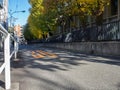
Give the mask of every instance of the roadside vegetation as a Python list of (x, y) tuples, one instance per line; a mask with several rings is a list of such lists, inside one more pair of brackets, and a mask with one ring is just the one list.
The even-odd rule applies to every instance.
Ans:
[(28, 17), (28, 22), (25, 27), (24, 34), (25, 38), (29, 40), (34, 39), (41, 39), (49, 37), (51, 35), (52, 35), (56, 34), (58, 26), (64, 27), (63, 26), (67, 23), (69, 23), (68, 27), (62, 28), (64, 33), (64, 29), (77, 26), (73, 23), (72, 17), (74, 16), (78, 16), (79, 19), (82, 27), (85, 28), (87, 24), (88, 20), (89, 17), (94, 18), (97, 24), (100, 24), (99, 17), (101, 17), (103, 13), (104, 9), (106, 5), (109, 5), (109, 0), (29, 0), (30, 6), (31, 4), (29, 19)]

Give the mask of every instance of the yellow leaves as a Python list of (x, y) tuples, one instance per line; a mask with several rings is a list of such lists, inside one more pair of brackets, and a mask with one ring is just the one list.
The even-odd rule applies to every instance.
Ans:
[(74, 9), (73, 7), (72, 14), (75, 14), (77, 12), (78, 14), (78, 8), (75, 7)]
[(36, 29), (32, 29), (31, 31), (34, 37), (38, 39), (42, 38), (42, 32), (41, 31)]
[(86, 8), (81, 8), (81, 11), (84, 12), (86, 11)]
[[(104, 7), (109, 4), (109, 0), (29, 0), (32, 7), (30, 16), (28, 22), (31, 28), (31, 29), (38, 30), (42, 31), (43, 28), (45, 32), (46, 30), (47, 32), (48, 28), (52, 30), (55, 26), (55, 19), (62, 15), (62, 16), (67, 17), (75, 15), (79, 15), (81, 20), (81, 21), (85, 21), (85, 18), (87, 18), (87, 16), (91, 15), (95, 16), (99, 16), (104, 10)], [(36, 33), (39, 34), (41, 33), (39, 32)], [(43, 16), (42, 17), (42, 18), (39, 17)], [(39, 35), (37, 36), (40, 37)]]

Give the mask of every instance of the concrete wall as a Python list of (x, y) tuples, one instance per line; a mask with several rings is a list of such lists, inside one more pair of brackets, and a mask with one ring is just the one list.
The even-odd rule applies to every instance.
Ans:
[(72, 43), (46, 43), (45, 46), (50, 47), (55, 47), (65, 49), (71, 50), (78, 51), (82, 53), (91, 54), (97, 55), (112, 56), (120, 56), (120, 42), (76, 42)]

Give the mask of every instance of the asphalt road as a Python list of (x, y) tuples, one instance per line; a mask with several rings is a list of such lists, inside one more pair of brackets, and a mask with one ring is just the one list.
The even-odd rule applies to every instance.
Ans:
[(10, 62), (12, 63), (11, 75), (13, 84), (14, 83), (19, 83), (19, 90), (120, 90), (120, 59), (115, 59), (105, 58), (98, 56), (94, 56), (77, 53), (64, 50), (57, 49), (45, 48), (40, 45), (29, 45), (22, 47), (19, 53), (18, 58), (19, 56), (18, 60)]

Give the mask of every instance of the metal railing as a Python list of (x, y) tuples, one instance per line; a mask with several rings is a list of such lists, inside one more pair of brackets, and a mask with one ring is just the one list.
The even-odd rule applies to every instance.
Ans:
[(104, 41), (120, 41), (120, 20), (116, 20), (118, 21), (115, 21), (103, 24), (100, 26), (93, 26), (83, 29), (84, 28), (79, 28), (79, 31), (78, 29), (72, 30), (72, 31), (68, 33), (67, 31), (67, 33), (63, 33), (58, 35), (53, 36), (44, 41), (45, 42), (80, 42), (87, 41), (91, 42)]
[[(11, 34), (10, 36), (10, 32), (9, 34), (6, 29), (0, 24), (0, 32), (1, 34), (0, 39), (2, 39), (2, 43), (1, 41), (0, 43), (4, 44), (3, 45), (2, 49), (3, 47), (3, 54), (4, 52), (3, 56), (4, 54), (3, 58), (3, 62), (0, 68), (0, 75), (5, 68), (5, 89), (10, 89), (11, 87), (11, 82), (10, 67), (10, 60), (14, 53), (16, 59), (17, 55), (18, 49), (18, 42), (16, 38), (14, 38)], [(11, 43), (13, 39), (14, 43), (14, 46), (13, 44), (14, 48), (12, 52), (11, 49), (12, 44)]]

